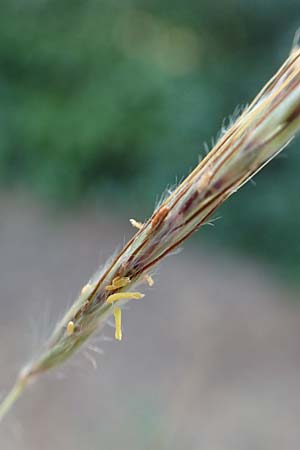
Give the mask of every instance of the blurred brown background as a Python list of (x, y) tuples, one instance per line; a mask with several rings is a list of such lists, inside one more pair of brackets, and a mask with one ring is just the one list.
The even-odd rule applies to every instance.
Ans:
[[(224, 253), (212, 251), (204, 244), (196, 252), (191, 242), (181, 254), (171, 257), (161, 266), (155, 278), (156, 283), (141, 302), (132, 302), (124, 313), (124, 338), (121, 343), (103, 340), (115, 334), (109, 325), (93, 344), (104, 351), (103, 355), (93, 354), (99, 367), (95, 371), (82, 352), (65, 366), (42, 378), (27, 391), (1, 425), (0, 443), (2, 449), (43, 450), (150, 449), (265, 449), (297, 448), (299, 437), (300, 306), (297, 293), (293, 294), (279, 284), (265, 266), (246, 258), (233, 258)], [(1, 197), (1, 252), (0, 267), (2, 307), (1, 312), (1, 392), (10, 387), (18, 370), (50, 331), (56, 319), (70, 303), (99, 262), (104, 260), (125, 237), (133, 234), (125, 218), (111, 213), (101, 216), (85, 209), (57, 221), (27, 198), (6, 195)]]

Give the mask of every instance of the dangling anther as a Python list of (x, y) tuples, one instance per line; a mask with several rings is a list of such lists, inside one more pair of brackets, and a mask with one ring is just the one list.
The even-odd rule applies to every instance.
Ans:
[(150, 288), (151, 287), (154, 285), (154, 281), (152, 277), (150, 275), (146, 274), (144, 277), (144, 278)]
[(115, 328), (115, 339), (121, 341), (122, 339), (122, 312), (120, 308), (118, 307), (117, 306), (114, 310)]
[(106, 303), (111, 304), (115, 303), (116, 301), (125, 300), (136, 299), (140, 299), (144, 297), (144, 294), (137, 292), (119, 292), (121, 293), (117, 293), (109, 295), (107, 299), (106, 298)]
[(140, 230), (141, 228), (142, 230), (143, 224), (140, 222), (135, 220), (135, 219), (131, 219), (129, 220), (132, 226)]

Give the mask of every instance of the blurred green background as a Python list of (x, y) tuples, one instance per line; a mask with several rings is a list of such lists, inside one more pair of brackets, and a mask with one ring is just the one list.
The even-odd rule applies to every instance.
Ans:
[[(53, 208), (74, 208), (89, 201), (91, 208), (105, 208), (134, 212), (138, 219), (150, 214), (154, 204), (167, 185), (171, 185), (188, 173), (204, 150), (203, 141), (211, 147), (212, 137), (216, 137), (224, 118), (234, 112), (236, 105), (246, 105), (273, 73), (290, 51), (294, 34), (300, 23), (299, 0), (268, 0), (264, 1), (228, 0), (217, 3), (207, 0), (183, 2), (178, 0), (50, 0), (2, 0), (0, 21), (0, 181), (4, 189), (19, 189), (28, 191)], [(272, 264), (276, 270), (295, 281), (299, 280), (300, 264), (299, 226), (300, 222), (299, 143), (298, 138), (284, 155), (279, 157), (256, 178), (256, 188), (249, 184), (223, 207), (220, 213), (222, 221), (212, 230), (205, 226), (201, 235), (217, 245), (221, 244), (260, 258)]]

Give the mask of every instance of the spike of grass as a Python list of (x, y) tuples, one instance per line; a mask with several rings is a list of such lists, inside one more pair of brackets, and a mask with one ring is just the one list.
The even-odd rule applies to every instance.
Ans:
[(55, 328), (39, 357), (25, 366), (11, 391), (0, 406), (0, 421), (23, 391), (28, 383), (42, 373), (64, 362), (87, 341), (89, 337), (103, 326), (109, 316), (114, 315), (116, 326), (115, 339), (122, 340), (121, 321), (121, 307), (130, 299), (143, 297), (139, 292), (133, 292), (133, 288), (140, 284), (154, 284), (151, 275), (152, 269), (167, 255), (176, 248), (205, 222), (221, 204), (282, 150), (300, 129), (300, 50), (296, 46), (280, 69), (266, 85), (250, 105), (221, 137), (214, 147), (195, 169), (154, 212), (148, 221), (141, 223), (131, 219), (132, 224), (139, 229), (135, 235), (105, 269), (104, 271), (86, 285), (76, 301)]

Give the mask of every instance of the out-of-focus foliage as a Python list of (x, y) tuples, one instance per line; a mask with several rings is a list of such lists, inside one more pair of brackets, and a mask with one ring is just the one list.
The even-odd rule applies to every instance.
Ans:
[[(195, 165), (199, 154), (204, 153), (202, 143), (216, 136), (224, 117), (234, 111), (235, 105), (247, 103), (287, 55), (295, 32), (300, 23), (299, 0), (268, 0), (264, 1), (226, 0), (218, 3), (208, 0), (183, 2), (178, 0), (2, 0), (0, 20), (0, 181), (5, 185), (17, 185), (41, 194), (47, 199), (67, 205), (81, 199), (101, 198), (118, 205), (136, 202), (135, 210), (142, 214), (150, 211), (157, 194)], [(257, 178), (258, 188), (248, 186), (222, 209), (223, 223), (214, 229), (213, 238), (259, 254), (292, 272), (299, 273), (300, 251), (297, 232), (300, 225), (300, 209), (299, 154), (297, 141), (287, 158), (279, 158)]]

